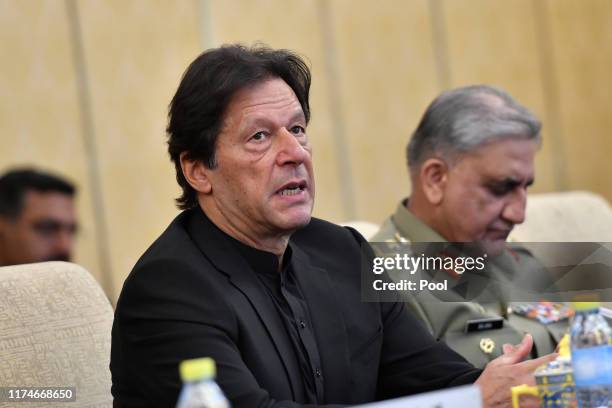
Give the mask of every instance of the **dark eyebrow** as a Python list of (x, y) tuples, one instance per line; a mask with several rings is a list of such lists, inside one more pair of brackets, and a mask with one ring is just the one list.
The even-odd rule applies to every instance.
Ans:
[[(248, 124), (247, 129), (251, 129), (251, 128), (263, 126), (264, 127), (268, 127), (273, 125), (272, 121), (266, 117), (258, 117)], [(289, 123), (293, 123), (298, 121), (306, 123), (305, 115), (301, 109), (295, 112), (290, 118)]]
[(77, 223), (66, 223), (62, 221), (51, 218), (44, 218), (42, 219), (33, 221), (32, 225), (34, 229), (44, 232), (56, 232), (64, 229), (69, 232), (74, 233), (78, 232), (79, 227)]
[[(507, 189), (510, 190), (518, 186), (522, 185), (522, 181), (518, 179), (510, 177), (507, 177), (502, 179), (496, 180), (495, 179), (488, 181), (490, 185), (502, 186)], [(535, 179), (531, 178), (526, 181), (525, 186), (528, 187), (534, 184), (534, 180)]]

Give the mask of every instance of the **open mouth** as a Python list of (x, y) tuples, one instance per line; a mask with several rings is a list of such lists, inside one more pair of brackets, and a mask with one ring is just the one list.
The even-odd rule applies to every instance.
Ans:
[(293, 196), (299, 194), (303, 191), (304, 191), (306, 187), (306, 183), (304, 182), (293, 182), (287, 184), (276, 192), (282, 196)]

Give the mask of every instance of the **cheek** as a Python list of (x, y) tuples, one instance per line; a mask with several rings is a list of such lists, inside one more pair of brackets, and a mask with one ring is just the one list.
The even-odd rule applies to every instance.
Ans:
[(232, 200), (239, 201), (246, 207), (253, 207), (265, 200), (270, 193), (271, 186), (271, 182), (269, 177), (269, 173), (260, 168), (254, 166), (235, 169), (234, 171), (224, 175), (224, 182), (227, 186), (226, 191)]
[(45, 241), (33, 228), (28, 226), (25, 226), (16, 230), (14, 235), (16, 243), (18, 241), (22, 243), (27, 246), (27, 245), (31, 246), (40, 246), (40, 243)]
[(35, 258), (45, 256), (49, 251), (51, 244), (52, 240), (42, 236), (34, 231), (29, 231), (28, 233), (21, 236), (21, 244), (18, 250), (20, 254), (27, 254), (28, 257), (33, 257)]
[(504, 207), (504, 203), (502, 199), (496, 198), (490, 198), (481, 202), (480, 214), (480, 218), (482, 223), (488, 225), (494, 222), (500, 218), (502, 211)]
[(480, 189), (473, 189), (470, 193), (463, 196), (455, 208), (461, 208), (460, 214), (460, 221), (463, 226), (463, 230), (470, 231), (475, 235), (483, 231), (492, 223), (499, 218), (503, 205), (503, 201), (497, 198), (493, 197), (487, 192)]

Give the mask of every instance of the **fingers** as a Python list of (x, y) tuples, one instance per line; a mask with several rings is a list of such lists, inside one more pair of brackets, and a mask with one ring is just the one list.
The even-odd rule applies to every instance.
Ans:
[(517, 358), (518, 358), (518, 362), (522, 361), (530, 355), (531, 350), (533, 346), (533, 338), (530, 334), (526, 334), (523, 339), (521, 343), (516, 347), (514, 351)]
[(504, 354), (500, 358), (504, 364), (516, 364), (522, 361), (528, 357), (530, 353), (533, 346), (533, 339), (530, 334), (526, 334), (523, 338), (520, 344), (516, 346), (512, 346), (508, 344), (504, 344), (502, 348)]
[[(486, 366), (481, 376), (474, 382), (482, 387), (483, 392), (484, 406), (510, 407), (509, 393), (503, 392), (501, 390), (508, 390), (513, 386), (520, 384), (535, 385), (534, 371), (540, 366), (548, 363), (558, 357), (558, 353), (553, 353), (536, 359), (523, 361), (529, 354), (533, 345), (533, 338), (529, 335), (525, 335), (521, 343), (515, 346), (508, 344), (503, 344), (502, 349), (504, 354), (494, 360)], [(525, 401), (525, 406), (538, 406), (537, 401)]]
[(531, 360), (529, 360), (519, 363), (518, 366), (525, 370), (530, 372), (533, 371), (538, 367), (556, 359), (559, 356), (558, 353), (553, 353)]
[(519, 402), (519, 407), (522, 408), (539, 408), (541, 407), (541, 403), (540, 398), (534, 396), (528, 395), (524, 395), (526, 396), (521, 396)]
[(535, 378), (534, 373), (537, 368), (548, 363), (558, 357), (557, 353), (554, 353), (541, 357), (537, 359), (525, 361), (517, 364), (512, 367), (513, 374), (516, 382), (519, 383), (523, 383), (529, 385), (535, 385)]
[(503, 344), (502, 349), (504, 355), (512, 353), (514, 350), (514, 346), (506, 343), (507, 344)]

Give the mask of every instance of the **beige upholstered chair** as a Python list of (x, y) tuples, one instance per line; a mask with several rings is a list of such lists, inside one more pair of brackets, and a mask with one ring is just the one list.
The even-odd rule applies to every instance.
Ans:
[(571, 192), (537, 194), (530, 195), (527, 201), (526, 218), (525, 223), (519, 225), (513, 230), (510, 239), (517, 242), (612, 242), (612, 209), (604, 198), (594, 193), (582, 191), (571, 191)]
[[(523, 224), (516, 226), (509, 239), (516, 242), (589, 242), (612, 243), (612, 209), (607, 201), (602, 197), (592, 192), (580, 191), (549, 193), (530, 195), (527, 201), (526, 220)], [(581, 282), (588, 282), (587, 287), (609, 288), (610, 279), (606, 272), (600, 273), (593, 271), (589, 273), (581, 268), (580, 272), (570, 273), (556, 284), (562, 286), (576, 288), (582, 287)], [(539, 259), (555, 259), (563, 254), (550, 253), (554, 247), (541, 247), (526, 245)], [(612, 308), (612, 302), (604, 302), (606, 307)], [(605, 295), (604, 300), (609, 300), (609, 295)], [(605, 244), (609, 249), (611, 244)]]
[(110, 349), (110, 338), (113, 315), (112, 307), (98, 284), (88, 272), (78, 265), (62, 262), (49, 262), (0, 268), (0, 386), (36, 387), (69, 386), (76, 388), (76, 402), (35, 403), (23, 402), (16, 404), (0, 402), (0, 407), (59, 406), (80, 407), (112, 407), (111, 382), (109, 369)]
[(379, 227), (377, 224), (372, 223), (368, 221), (358, 220), (354, 220), (356, 221), (351, 221), (343, 222), (342, 225), (354, 228), (356, 230), (367, 240), (370, 238), (378, 231)]

